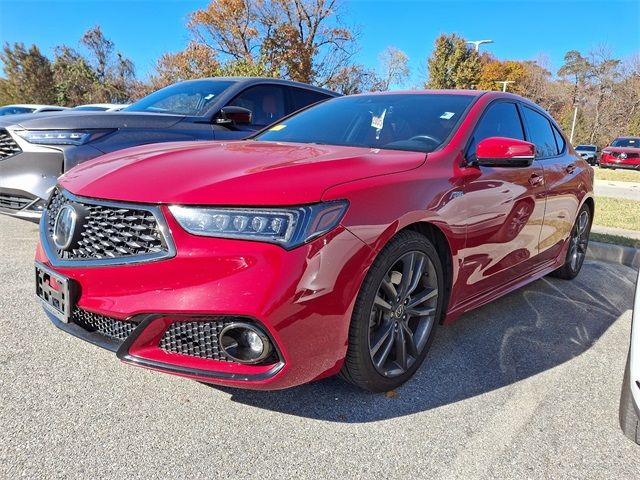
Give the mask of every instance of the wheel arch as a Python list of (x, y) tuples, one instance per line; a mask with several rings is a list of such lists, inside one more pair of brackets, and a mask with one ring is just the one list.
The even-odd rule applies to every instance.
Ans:
[(421, 221), (407, 225), (395, 233), (405, 230), (411, 230), (421, 234), (430, 240), (436, 249), (442, 266), (444, 276), (445, 288), (444, 306), (439, 322), (443, 323), (445, 317), (447, 312), (452, 291), (453, 285), (453, 259), (452, 250), (448, 239), (444, 232), (439, 227), (432, 223), (425, 221)]

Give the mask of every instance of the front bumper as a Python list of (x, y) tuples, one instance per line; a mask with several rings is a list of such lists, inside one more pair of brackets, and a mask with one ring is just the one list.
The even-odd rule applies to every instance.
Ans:
[(640, 170), (640, 158), (636, 157), (623, 159), (615, 157), (608, 155), (603, 155), (600, 161), (600, 167), (605, 168), (615, 168), (636, 170)]
[(56, 184), (59, 176), (73, 166), (84, 161), (100, 156), (104, 153), (89, 145), (76, 146), (70, 145), (52, 147), (28, 143), (17, 135), (12, 128), (2, 129), (6, 131), (20, 148), (19, 152), (8, 157), (0, 158), (0, 214), (8, 215), (27, 220), (38, 221), (41, 216), (43, 204)]
[[(177, 225), (166, 208), (162, 209), (177, 249), (176, 257), (160, 261), (125, 265), (90, 267), (52, 267), (40, 244), (35, 259), (74, 281), (78, 289), (77, 308), (122, 321), (134, 321), (137, 325), (124, 342), (111, 340), (94, 332), (89, 332), (72, 323), (65, 324), (53, 318), (54, 324), (63, 330), (116, 352), (123, 362), (211, 383), (255, 389), (277, 389), (290, 387), (337, 373), (340, 369), (346, 352), (348, 331), (353, 306), (371, 254), (369, 248), (341, 225), (325, 236), (290, 251), (273, 244), (201, 237), (188, 234)], [(278, 349), (279, 362), (267, 365), (248, 365), (201, 358), (166, 351), (159, 347), (158, 340), (171, 324), (180, 321), (181, 316), (217, 316), (249, 317), (264, 328)]]

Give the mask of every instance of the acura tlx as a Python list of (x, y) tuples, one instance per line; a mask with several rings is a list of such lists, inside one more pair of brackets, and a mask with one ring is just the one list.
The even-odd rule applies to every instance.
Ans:
[(36, 290), (52, 322), (62, 330), (116, 352), (124, 362), (209, 383), (256, 389), (281, 389), (336, 374), (364, 389), (387, 392), (411, 378), (425, 359), (437, 327), (549, 273), (568, 280), (577, 275), (584, 261), (594, 209), (592, 168), (574, 151), (551, 116), (526, 99), (502, 92), (428, 91), (361, 95), (331, 99), (289, 116), (248, 140), (233, 142), (200, 142), (147, 145), (109, 154), (71, 169), (60, 178), (41, 221), (41, 236), (36, 255)]

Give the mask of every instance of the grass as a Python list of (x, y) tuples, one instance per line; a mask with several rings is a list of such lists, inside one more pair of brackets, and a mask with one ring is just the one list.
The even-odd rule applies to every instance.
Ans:
[(633, 182), (640, 183), (640, 171), (626, 170), (615, 170), (607, 169), (595, 168), (595, 178), (599, 180), (618, 181), (629, 182)]
[(589, 239), (592, 241), (619, 245), (631, 247), (636, 248), (640, 248), (640, 240), (630, 238), (621, 236), (597, 233), (591, 232)]
[(594, 224), (609, 227), (613, 227), (631, 230), (640, 231), (640, 202), (625, 199), (604, 197), (597, 197), (596, 202)]

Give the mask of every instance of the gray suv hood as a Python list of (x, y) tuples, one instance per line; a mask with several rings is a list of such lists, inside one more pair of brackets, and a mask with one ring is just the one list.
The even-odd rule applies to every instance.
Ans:
[(45, 130), (58, 129), (62, 130), (83, 129), (98, 129), (149, 128), (153, 129), (168, 128), (186, 118), (180, 115), (174, 115), (136, 112), (79, 112), (52, 112), (52, 114), (33, 114), (6, 116), (11, 118), (0, 120), (0, 126), (11, 126), (31, 130)]

